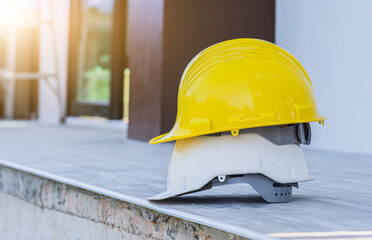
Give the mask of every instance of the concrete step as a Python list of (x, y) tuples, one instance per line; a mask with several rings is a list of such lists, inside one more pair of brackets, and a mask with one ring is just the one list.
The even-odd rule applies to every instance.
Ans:
[(167, 239), (171, 240), (180, 239), (259, 239), (266, 240), (274, 239), (260, 233), (220, 222), (200, 216), (170, 208), (165, 205), (154, 204), (146, 200), (115, 192), (109, 190), (16, 164), (0, 160), (0, 223), (1, 239)]

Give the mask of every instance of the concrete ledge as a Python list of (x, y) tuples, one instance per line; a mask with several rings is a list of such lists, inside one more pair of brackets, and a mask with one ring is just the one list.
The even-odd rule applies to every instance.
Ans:
[[(305, 148), (304, 151), (310, 174), (316, 176), (316, 181), (308, 182), (300, 185), (300, 189), (295, 189), (292, 202), (282, 204), (268, 204), (250, 187), (245, 184), (232, 185), (157, 202), (150, 202), (143, 199), (163, 191), (166, 185), (167, 167), (173, 144), (152, 145), (127, 139), (123, 131), (70, 126), (52, 126), (29, 122), (8, 122), (4, 124), (0, 120), (1, 139), (0, 158), (8, 161), (0, 161), (0, 165), (38, 177), (78, 188), (94, 194), (101, 195), (160, 213), (164, 215), (245, 238), (263, 239), (267, 236), (282, 237), (296, 233), (326, 232), (355, 231), (371, 231), (372, 213), (372, 190), (370, 186), (372, 167), (372, 156), (368, 155), (314, 150)], [(25, 191), (31, 189), (26, 180), (19, 184)], [(15, 181), (10, 178), (6, 183), (7, 193)], [(11, 201), (13, 197), (6, 195), (0, 201)], [(4, 208), (10, 212), (15, 209), (10, 206)], [(55, 220), (47, 223), (62, 224)], [(40, 206), (30, 204), (40, 211)], [(13, 201), (15, 205), (18, 201), (28, 203), (24, 200)], [(6, 218), (2, 211), (0, 216)]]
[(3, 215), (0, 219), (0, 228), (3, 237), (11, 239), (67, 239), (71, 238), (76, 239), (82, 238), (95, 239), (237, 239), (273, 239), (265, 235), (230, 225), (221, 223), (202, 217), (177, 210), (141, 199), (110, 191), (30, 168), (4, 161), (0, 161), (0, 211)]

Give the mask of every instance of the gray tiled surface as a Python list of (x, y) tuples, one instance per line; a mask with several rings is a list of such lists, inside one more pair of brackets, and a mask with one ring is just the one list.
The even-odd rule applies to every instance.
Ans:
[[(307, 148), (305, 152), (310, 173), (318, 178), (314, 181), (300, 184), (300, 189), (295, 189), (292, 202), (281, 204), (267, 204), (247, 185), (237, 185), (219, 188), (178, 198), (160, 202), (181, 210), (266, 233), (282, 232), (360, 230), (372, 230), (372, 155), (350, 154), (315, 150)], [(32, 123), (16, 123), (0, 122), (0, 159), (13, 162), (115, 191), (142, 198), (148, 197), (164, 190), (166, 185), (166, 172), (168, 160), (173, 144), (150, 145), (139, 141), (127, 140), (123, 130), (114, 130), (66, 126), (51, 126)]]

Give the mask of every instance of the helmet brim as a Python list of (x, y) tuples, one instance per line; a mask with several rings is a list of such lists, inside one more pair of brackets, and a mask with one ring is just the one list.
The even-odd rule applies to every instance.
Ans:
[(326, 118), (327, 117), (321, 116), (318, 118), (305, 120), (301, 120), (295, 121), (294, 120), (288, 121), (284, 121), (280, 122), (278, 121), (266, 123), (264, 124), (260, 123), (256, 124), (251, 124), (246, 126), (238, 127), (230, 127), (222, 129), (215, 129), (203, 132), (191, 133), (187, 135), (183, 134), (179, 136), (175, 133), (171, 131), (167, 133), (161, 135), (154, 138), (149, 141), (150, 144), (155, 144), (167, 142), (174, 141), (181, 139), (199, 136), (212, 134), (222, 132), (234, 131), (242, 129), (246, 129), (250, 128), (259, 127), (272, 126), (279, 125), (294, 124), (310, 122), (317, 122), (320, 124), (324, 125), (324, 120), (325, 122)]

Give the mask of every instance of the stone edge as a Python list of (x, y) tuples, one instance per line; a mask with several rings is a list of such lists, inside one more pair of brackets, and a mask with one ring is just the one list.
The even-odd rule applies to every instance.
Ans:
[(228, 224), (205, 217), (182, 211), (163, 205), (154, 203), (147, 200), (116, 192), (92, 185), (46, 172), (0, 159), (0, 166), (16, 170), (60, 183), (75, 187), (91, 192), (132, 204), (148, 209), (173, 217), (193, 223), (212, 228), (249, 239), (268, 240), (272, 240), (277, 239), (255, 231)]

